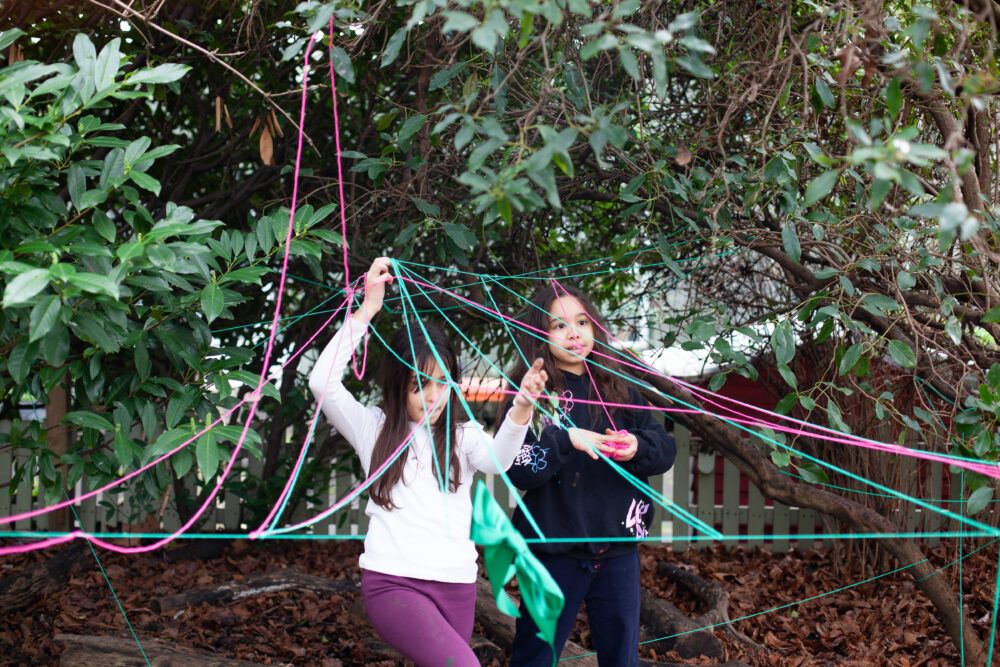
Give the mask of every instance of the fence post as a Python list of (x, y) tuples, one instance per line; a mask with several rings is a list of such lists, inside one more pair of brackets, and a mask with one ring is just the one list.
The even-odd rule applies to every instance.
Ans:
[(790, 546), (789, 538), (790, 520), (790, 507), (780, 502), (774, 501), (773, 506), (772, 535), (776, 537), (772, 542), (772, 552), (781, 552), (788, 551)]
[[(697, 516), (703, 523), (714, 527), (715, 511), (716, 479), (715, 469), (716, 463), (716, 453), (699, 451), (697, 455), (698, 495), (696, 499)], [(703, 549), (708, 547), (709, 543), (702, 538), (695, 543), (696, 548)], [(703, 534), (698, 530), (699, 535)]]
[[(763, 495), (759, 488), (751, 482), (748, 486), (748, 519), (747, 528), (749, 535), (764, 535), (765, 515), (765, 508)], [(749, 539), (748, 545), (752, 547), (762, 547), (764, 543), (763, 537)]]
[[(942, 496), (943, 492), (943, 464), (935, 461), (931, 463), (929, 476), (930, 480), (929, 490), (933, 503), (938, 503), (943, 507), (947, 508), (949, 504)], [(935, 512), (931, 511), (924, 511), (924, 532), (937, 532), (943, 524), (942, 516)], [(941, 540), (936, 536), (932, 536), (925, 539), (928, 546), (935, 547), (939, 545)]]
[[(727, 457), (724, 461), (723, 490), (722, 526), (722, 531), (725, 536), (730, 537), (737, 535), (739, 531), (740, 497), (740, 471)], [(727, 548), (735, 547), (738, 541), (727, 541), (723, 543)]]
[[(676, 507), (687, 511), (691, 509), (690, 495), (691, 481), (691, 459), (690, 432), (679, 424), (675, 424), (674, 434), (677, 451), (674, 468), (673, 502)], [(672, 549), (676, 552), (684, 551), (689, 545), (688, 539), (690, 526), (679, 517), (673, 516)]]

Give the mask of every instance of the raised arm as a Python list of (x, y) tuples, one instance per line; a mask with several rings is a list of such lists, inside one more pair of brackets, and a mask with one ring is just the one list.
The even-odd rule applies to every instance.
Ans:
[(379, 409), (365, 407), (352, 396), (343, 384), (342, 378), (356, 346), (364, 338), (370, 319), (381, 309), (385, 291), (385, 283), (391, 281), (390, 262), (387, 258), (377, 258), (366, 275), (365, 296), (363, 303), (346, 321), (344, 326), (325, 347), (309, 375), (309, 387), (328, 420), (351, 444), (362, 458), (363, 463), (367, 468), (380, 420)]

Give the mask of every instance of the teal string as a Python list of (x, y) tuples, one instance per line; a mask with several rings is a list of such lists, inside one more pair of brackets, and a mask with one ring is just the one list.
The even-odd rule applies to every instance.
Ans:
[[(110, 590), (114, 600), (126, 623), (131, 634), (148, 666), (151, 667), (150, 661), (144, 650), (142, 645), (133, 628), (124, 609), (96, 552), (91, 541), (88, 538), (86, 541)], [(78, 525), (83, 526), (83, 524), (80, 520), (73, 505), (69, 506)], [(69, 497), (67, 491), (63, 489), (64, 494), (69, 501)], [(126, 534), (126, 538), (135, 536)]]
[[(517, 506), (521, 509), (532, 528), (540, 535), (544, 535), (534, 518), (528, 510), (516, 489), (497, 459), (491, 447), (486, 448), (491, 457), (500, 476), (511, 492)], [(491, 362), (482, 350), (461, 331), (447, 315), (440, 313), (444, 320), (448, 322), (459, 335), (464, 340), (494, 369), (499, 372), (502, 377), (510, 381), (500, 368)], [(458, 391), (458, 398), (469, 419), (474, 421), (474, 417), (461, 391)], [(396, 267), (401, 277), (404, 271), (412, 275), (417, 275), (400, 265)], [(415, 285), (422, 295), (427, 296), (421, 285)], [(405, 280), (400, 280), (401, 293), (405, 288)], [(434, 305), (434, 299), (428, 300)]]
[[(613, 464), (616, 471), (632, 484), (649, 495), (668, 511), (695, 529), (706, 532), (715, 536), (722, 536), (720, 533), (670, 501), (665, 499), (662, 495), (616, 464)], [(481, 357), (505, 379), (513, 386), (512, 380), (500, 369), (490, 361), (476, 345), (448, 318), (442, 312), (442, 315), (468, 344), (474, 348)], [(521, 509), (534, 527), (536, 527), (530, 512), (529, 513), (526, 507)], [(514, 339), (514, 345), (522, 359), (526, 358)], [(417, 273), (407, 270), (410, 275), (422, 278)], [(426, 295), (422, 287), (417, 283), (417, 288)], [(546, 412), (540, 404), (536, 409)], [(604, 458), (611, 462), (606, 456), (599, 452), (598, 453)], [(465, 405), (464, 396), (461, 400)], [(538, 534), (542, 534), (539, 529)]]
[[(913, 567), (928, 560), (924, 559), (871, 578), (800, 600), (796, 602), (789, 603), (727, 621), (649, 640), (639, 643), (644, 644), (656, 642), (693, 633), (712, 629), (718, 627), (727, 625), (802, 604), (817, 599), (853, 588), (885, 577)], [(560, 661), (567, 661), (595, 655), (596, 651), (584, 654), (560, 659)]]
[[(992, 619), (990, 634), (988, 643), (989, 647), (988, 657), (986, 663), (988, 665), (992, 665), (992, 657), (995, 645), (996, 630), (997, 624), (997, 613), (1000, 606), (1000, 586), (995, 583), (994, 590), (994, 595)], [(1000, 583), (1000, 549), (998, 549), (997, 576), (997, 582)]]
[[(688, 408), (707, 415), (712, 416), (738, 429), (746, 432), (774, 445), (778, 446), (829, 469), (840, 473), (850, 478), (878, 489), (898, 498), (915, 504), (953, 519), (975, 526), (981, 530), (989, 532), (995, 529), (965, 517), (956, 515), (949, 511), (867, 479), (827, 462), (795, 449), (791, 446), (764, 435), (721, 415), (715, 415), (700, 407), (688, 403), (677, 398), (671, 398), (676, 402)], [(606, 367), (596, 361), (592, 362), (628, 382), (641, 385), (663, 397), (662, 391), (644, 383), (640, 383), (634, 378), (621, 372)], [(541, 340), (542, 336), (515, 323), (515, 327)], [(516, 296), (535, 308), (539, 308), (524, 297), (503, 286)], [(476, 304), (469, 304), (473, 306), (485, 311), (485, 308)]]
[[(906, 539), (915, 539), (932, 537), (944, 539), (961, 537), (970, 538), (997, 538), (997, 531), (981, 532), (940, 531), (936, 532), (850, 533), (745, 534), (722, 535), (718, 537), (711, 535), (696, 535), (683, 537), (685, 541), (706, 542), (767, 541), (793, 539), (818, 540), (860, 540), (893, 538)], [(648, 536), (644, 538), (617, 537), (591, 538), (526, 538), (527, 543), (560, 543), (565, 542), (582, 543), (598, 541), (603, 542), (634, 542), (661, 543), (667, 541), (663, 536)], [(349, 539), (365, 539), (368, 535), (355, 535), (293, 534), (286, 528), (279, 528), (262, 535), (257, 539), (326, 540)], [(174, 533), (128, 533), (107, 531), (87, 533), (91, 536), (110, 539), (130, 538), (141, 539), (159, 539), (171, 537)], [(0, 531), (0, 538), (21, 538), (40, 539), (70, 535), (76, 532), (46, 531)], [(184, 539), (217, 539), (228, 540), (249, 538), (249, 533), (184, 533)], [(312, 524), (326, 517), (313, 518)]]

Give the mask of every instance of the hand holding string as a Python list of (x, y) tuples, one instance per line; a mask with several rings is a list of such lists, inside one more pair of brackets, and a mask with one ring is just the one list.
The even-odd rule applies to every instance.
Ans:
[(568, 428), (568, 432), (572, 446), (576, 449), (585, 453), (596, 460), (600, 457), (595, 450), (603, 451), (607, 456), (619, 450), (604, 443), (618, 440), (619, 435), (606, 435), (583, 429), (576, 427)]
[(625, 446), (623, 447), (617, 447), (611, 457), (613, 459), (617, 461), (626, 461), (630, 460), (635, 456), (638, 446), (638, 441), (635, 435), (624, 430), (615, 431), (609, 428), (605, 432), (609, 436), (609, 441)]
[(362, 305), (354, 314), (355, 318), (365, 323), (369, 322), (382, 308), (385, 294), (386, 283), (391, 283), (394, 279), (391, 270), (391, 260), (386, 257), (378, 257), (373, 262), (365, 276), (364, 291), (364, 299)]

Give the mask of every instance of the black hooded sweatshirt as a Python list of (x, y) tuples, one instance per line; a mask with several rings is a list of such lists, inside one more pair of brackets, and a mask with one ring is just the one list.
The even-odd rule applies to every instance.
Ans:
[[(567, 389), (559, 401), (559, 421), (542, 416), (541, 424), (529, 429), (523, 446), (508, 473), (513, 484), (524, 491), (523, 501), (546, 538), (573, 538), (581, 541), (564, 541), (529, 544), (534, 553), (568, 556), (581, 559), (612, 558), (636, 551), (638, 541), (634, 539), (610, 541), (606, 538), (641, 538), (647, 536), (654, 512), (652, 500), (602, 459), (595, 460), (572, 446), (567, 428), (573, 426), (602, 434), (612, 425), (599, 406), (600, 418), (594, 423), (591, 418), (592, 405), (573, 400), (597, 400), (588, 376), (562, 371)], [(644, 483), (648, 483), (648, 477), (666, 472), (673, 464), (677, 452), (674, 440), (655, 419), (650, 409), (620, 408), (612, 413), (616, 427), (637, 436), (638, 448), (632, 460), (617, 463)], [(511, 520), (526, 539), (540, 538), (519, 507)], [(630, 405), (649, 405), (637, 392), (629, 387)], [(552, 406), (542, 405), (549, 412)]]

